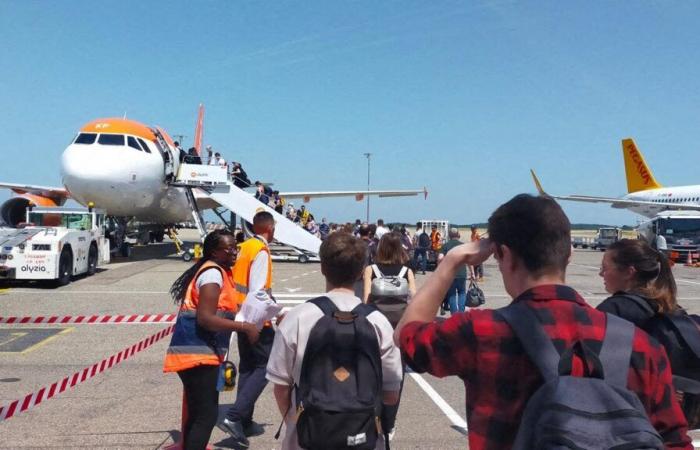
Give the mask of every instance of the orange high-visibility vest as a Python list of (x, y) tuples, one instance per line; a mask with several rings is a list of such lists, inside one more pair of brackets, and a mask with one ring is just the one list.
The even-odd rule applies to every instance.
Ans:
[(431, 232), (431, 239), (432, 249), (436, 251), (440, 249), (441, 247), (440, 239), (440, 235), (438, 231), (433, 231), (435, 232)]
[(271, 294), (272, 274), (272, 263), (269, 249), (263, 240), (254, 236), (242, 243), (240, 247), (236, 262), (233, 268), (233, 278), (235, 293), (235, 301), (240, 306), (245, 300), (249, 290), (250, 272), (252, 263), (261, 251), (266, 252), (268, 261), (266, 281), (264, 287), (268, 294)]
[(231, 332), (213, 332), (205, 329), (197, 323), (196, 314), (199, 301), (199, 291), (196, 286), (197, 279), (203, 271), (213, 267), (221, 271), (223, 282), (219, 296), (216, 315), (233, 320), (238, 309), (238, 305), (235, 300), (235, 293), (231, 272), (211, 261), (207, 261), (199, 269), (187, 288), (186, 294), (178, 315), (170, 345), (167, 350), (163, 370), (165, 372), (177, 372), (201, 365), (219, 365), (228, 348)]

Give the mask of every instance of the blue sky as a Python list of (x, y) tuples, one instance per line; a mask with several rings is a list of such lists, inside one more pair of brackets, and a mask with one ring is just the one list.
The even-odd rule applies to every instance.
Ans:
[[(0, 181), (60, 185), (58, 162), (62, 151), (81, 125), (97, 117), (122, 116), (162, 126), (172, 134), (185, 134), (185, 144), (191, 144), (198, 103), (206, 104), (205, 142), (219, 149), (229, 160), (240, 160), (253, 179), (274, 181), (281, 190), (362, 189), (366, 184), (366, 152), (372, 152), (372, 188), (429, 188), (429, 198), (372, 200), (372, 219), (411, 221), (428, 217), (464, 223), (484, 221), (499, 204), (520, 192), (534, 192), (528, 169), (535, 168), (547, 191), (564, 194), (619, 195), (626, 193), (620, 139), (633, 136), (662, 185), (698, 184), (700, 81), (700, 37), (697, 32), (698, 2), (412, 2), (408, 1), (284, 2), (140, 2), (0, 1), (0, 102), (4, 111), (0, 132), (3, 139)], [(637, 217), (631, 212), (615, 211), (604, 205), (565, 204), (565, 209), (574, 222), (634, 224)], [(365, 216), (365, 204), (349, 200), (313, 200), (309, 206), (319, 216), (342, 221)]]

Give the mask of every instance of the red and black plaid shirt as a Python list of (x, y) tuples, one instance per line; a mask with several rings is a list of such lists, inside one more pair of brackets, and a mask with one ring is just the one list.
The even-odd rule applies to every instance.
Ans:
[[(401, 331), (400, 346), (406, 362), (417, 372), (427, 372), (438, 377), (457, 375), (464, 381), (467, 396), (466, 405), (470, 450), (512, 448), (526, 402), (544, 382), (538, 370), (529, 359), (510, 326), (494, 310), (480, 309), (458, 314), (441, 323), (409, 323)], [(634, 336), (627, 387), (638, 395), (653, 425), (662, 436), (667, 448), (693, 449), (687, 434), (687, 422), (673, 393), (670, 367), (664, 348), (638, 328)], [(606, 315), (589, 306), (572, 288), (560, 285), (547, 285), (533, 288), (520, 295), (514, 302), (526, 301), (534, 311), (545, 331), (552, 339), (559, 353), (581, 339), (598, 353), (605, 333)], [(572, 373), (579, 377), (583, 372), (583, 363), (576, 359)]]

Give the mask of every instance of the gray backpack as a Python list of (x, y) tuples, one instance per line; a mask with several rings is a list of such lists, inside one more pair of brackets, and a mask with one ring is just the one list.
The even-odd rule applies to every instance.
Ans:
[(369, 302), (377, 307), (377, 309), (385, 315), (394, 328), (396, 326), (407, 306), (409, 294), (408, 280), (404, 277), (409, 268), (403, 266), (397, 276), (384, 276), (375, 263), (371, 267), (376, 278), (372, 281)]
[[(551, 340), (544, 331), (535, 313), (523, 303), (517, 303), (497, 311), (512, 328), (532, 362), (537, 366), (545, 382), (527, 402), (513, 448), (517, 450), (610, 449), (641, 450), (664, 449), (663, 440), (650, 422), (638, 397), (626, 387), (635, 328), (631, 323), (607, 313), (607, 324), (604, 341), (598, 355), (582, 341), (577, 342), (560, 356)], [(584, 378), (571, 376), (574, 354), (580, 355), (586, 362)]]

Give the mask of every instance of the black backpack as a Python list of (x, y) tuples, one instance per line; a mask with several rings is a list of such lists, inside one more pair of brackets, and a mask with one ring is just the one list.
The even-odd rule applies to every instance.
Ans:
[[(540, 371), (545, 383), (527, 400), (513, 448), (517, 450), (610, 449), (641, 450), (664, 449), (663, 440), (650, 422), (643, 406), (637, 395), (626, 388), (635, 328), (633, 324), (608, 313), (605, 337), (598, 355), (583, 341), (578, 341), (560, 355), (549, 336), (544, 331), (535, 313), (523, 303), (517, 303), (497, 311), (512, 328), (529, 358)], [(571, 376), (573, 358), (577, 353), (584, 360), (585, 374), (582, 378)]]
[(423, 232), (419, 235), (418, 240), (418, 248), (423, 249), (427, 249), (431, 248), (432, 244), (430, 237), (427, 233)]
[(373, 449), (381, 435), (380, 417), (382, 405), (382, 369), (378, 338), (374, 328), (366, 316), (377, 310), (370, 305), (360, 304), (351, 311), (340, 311), (328, 297), (320, 297), (307, 301), (320, 308), (324, 315), (311, 330), (302, 363), (299, 383), (296, 387), (297, 424), (298, 444), (305, 449), (347, 449), (366, 450)]
[(700, 428), (700, 329), (698, 325), (700, 318), (696, 315), (689, 315), (683, 310), (679, 310), (672, 313), (657, 314), (644, 298), (634, 294), (624, 293), (624, 297), (634, 301), (642, 307), (647, 306), (655, 315), (644, 323), (642, 329), (657, 340), (665, 349), (671, 366), (674, 388), (678, 391), (683, 392), (682, 409), (691, 429)]

